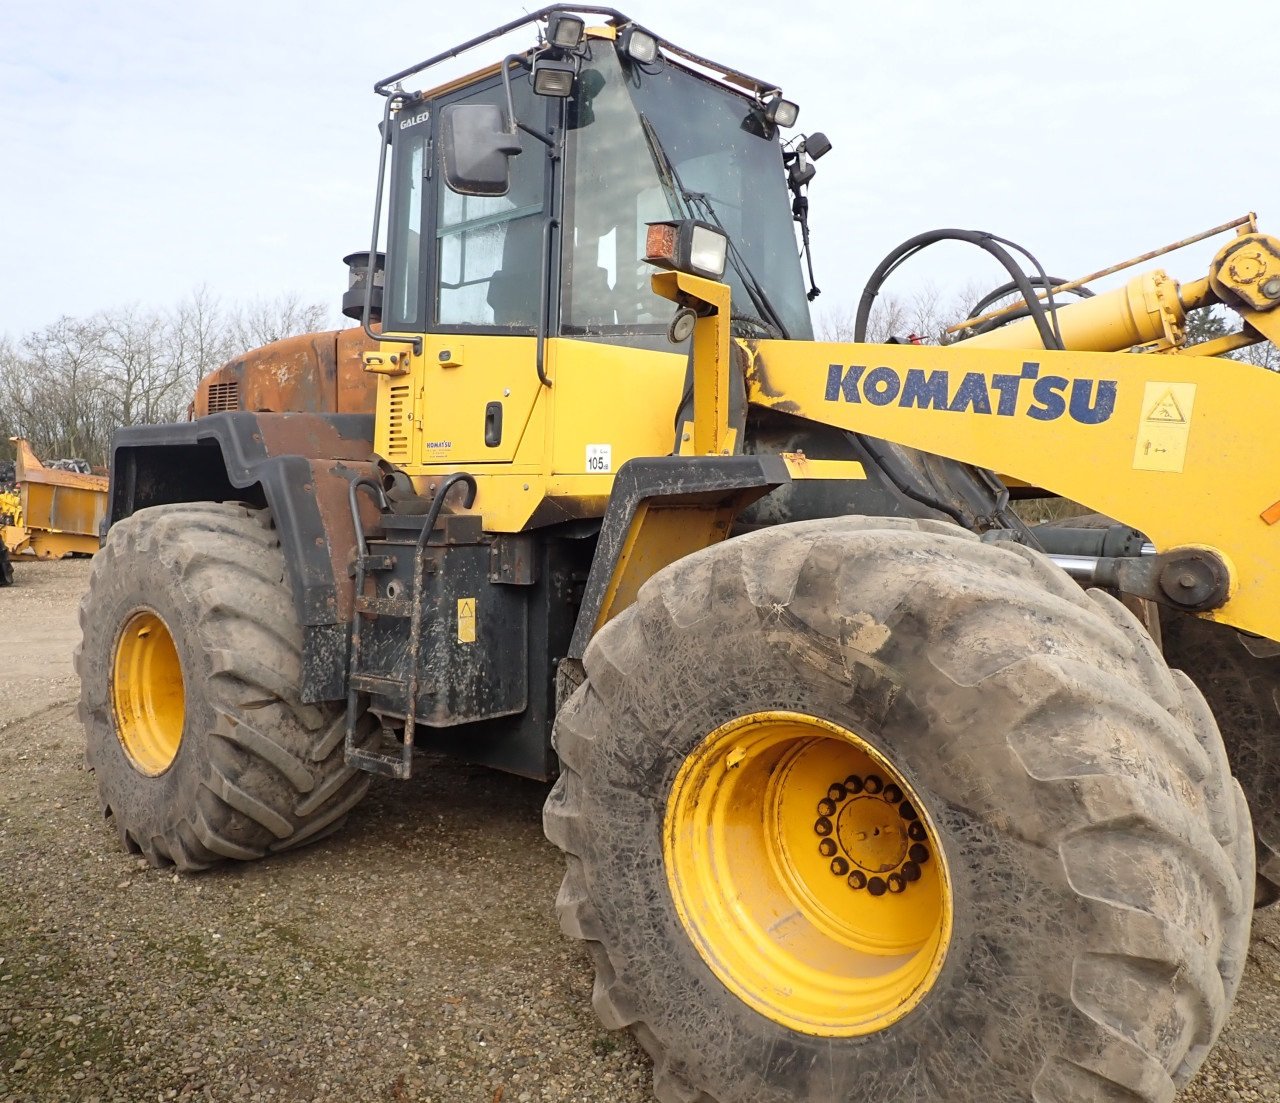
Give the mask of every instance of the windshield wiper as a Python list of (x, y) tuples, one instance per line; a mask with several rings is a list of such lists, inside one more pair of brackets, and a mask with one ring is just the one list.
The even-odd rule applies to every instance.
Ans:
[(741, 280), (758, 314), (780, 333), (783, 339), (791, 339), (787, 327), (716, 212), (709, 196), (705, 193), (691, 191), (684, 186), (679, 174), (646, 113), (640, 112), (639, 116), (651, 154), (664, 185), (682, 201), (685, 217), (698, 217), (700, 212), (704, 219), (717, 227), (726, 239), (729, 260)]

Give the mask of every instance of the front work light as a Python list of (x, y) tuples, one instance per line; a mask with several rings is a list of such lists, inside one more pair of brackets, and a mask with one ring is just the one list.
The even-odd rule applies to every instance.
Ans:
[(646, 64), (656, 61), (658, 54), (658, 41), (655, 36), (630, 24), (623, 30), (620, 40), (620, 49), (624, 56), (638, 63)]
[(791, 128), (797, 123), (799, 108), (796, 103), (784, 99), (779, 95), (775, 95), (765, 103), (765, 115), (769, 122), (780, 127)]
[(574, 49), (581, 43), (585, 30), (585, 23), (582, 18), (564, 13), (553, 13), (548, 19), (547, 37), (550, 44), (565, 49)]
[(567, 97), (572, 93), (576, 70), (572, 62), (560, 61), (540, 56), (534, 63), (533, 74), (533, 89), (536, 94), (561, 98)]
[(691, 219), (648, 223), (645, 260), (661, 268), (680, 271), (710, 279), (720, 280), (724, 275), (727, 257), (727, 238), (720, 230), (709, 224)]

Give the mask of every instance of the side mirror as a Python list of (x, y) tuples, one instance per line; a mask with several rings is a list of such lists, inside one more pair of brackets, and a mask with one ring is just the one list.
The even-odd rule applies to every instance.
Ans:
[(499, 106), (484, 104), (454, 104), (444, 107), (441, 113), (441, 141), (445, 180), (449, 188), (460, 194), (474, 196), (503, 196), (509, 191), (511, 174), (509, 158), (522, 152), (518, 134), (509, 132), (504, 112)]
[(832, 149), (832, 144), (823, 132), (814, 132), (807, 136), (804, 143), (806, 152), (811, 159), (816, 161)]

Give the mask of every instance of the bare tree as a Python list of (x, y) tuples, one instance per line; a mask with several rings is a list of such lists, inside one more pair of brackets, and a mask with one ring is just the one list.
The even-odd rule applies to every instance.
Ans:
[[(866, 340), (870, 343), (884, 343), (891, 339), (913, 340), (932, 345), (949, 343), (946, 328), (968, 318), (968, 307), (982, 295), (984, 290), (971, 283), (947, 298), (936, 285), (927, 282), (905, 298), (892, 295), (881, 295), (876, 299), (868, 319)], [(855, 339), (856, 312), (850, 309), (838, 309), (819, 317), (818, 332), (823, 340), (848, 342)]]
[(233, 348), (233, 355), (300, 333), (309, 332), (325, 328), (329, 315), (328, 309), (320, 303), (303, 303), (296, 294), (286, 293), (271, 299), (257, 299), (235, 309), (227, 316), (227, 336)]
[(107, 462), (112, 434), (121, 426), (181, 420), (200, 378), (232, 357), (269, 341), (324, 327), (329, 315), (324, 305), (304, 303), (295, 294), (226, 308), (203, 286), (170, 309), (160, 310), (134, 305), (102, 311), (85, 318), (66, 317), (16, 339), (0, 334), (0, 458), (11, 457), (10, 436), (26, 436), (42, 457), (82, 457), (99, 466)]
[(184, 388), (188, 395), (193, 394), (197, 383), (205, 375), (230, 359), (235, 352), (244, 350), (235, 348), (227, 316), (217, 298), (204, 284), (168, 311), (167, 323), (174, 356), (180, 365)]

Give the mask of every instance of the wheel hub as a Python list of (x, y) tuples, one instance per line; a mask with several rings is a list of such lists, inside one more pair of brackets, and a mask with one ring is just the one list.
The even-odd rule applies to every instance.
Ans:
[(157, 776), (166, 771), (176, 758), (182, 737), (185, 715), (185, 692), (182, 669), (175, 643), (164, 620), (152, 610), (142, 609), (131, 615), (120, 632), (113, 657), (111, 673), (111, 692), (117, 735), (133, 767), (147, 776)]
[(684, 761), (668, 798), (663, 840), (668, 879), (679, 916), (696, 949), (726, 986), (759, 1012), (795, 1030), (826, 1037), (862, 1036), (881, 1030), (911, 1011), (931, 988), (941, 968), (950, 936), (953, 905), (948, 870), (923, 804), (904, 777), (882, 753), (856, 733), (816, 717), (785, 711), (746, 714), (712, 732)]
[(898, 784), (886, 783), (878, 773), (863, 775), (853, 774), (828, 786), (826, 795), (818, 802), (814, 833), (819, 836), (818, 852), (829, 864), (831, 875), (845, 879), (850, 890), (866, 890), (874, 897), (900, 893), (922, 878), (921, 866), (930, 859), (925, 828), (915, 808)]

